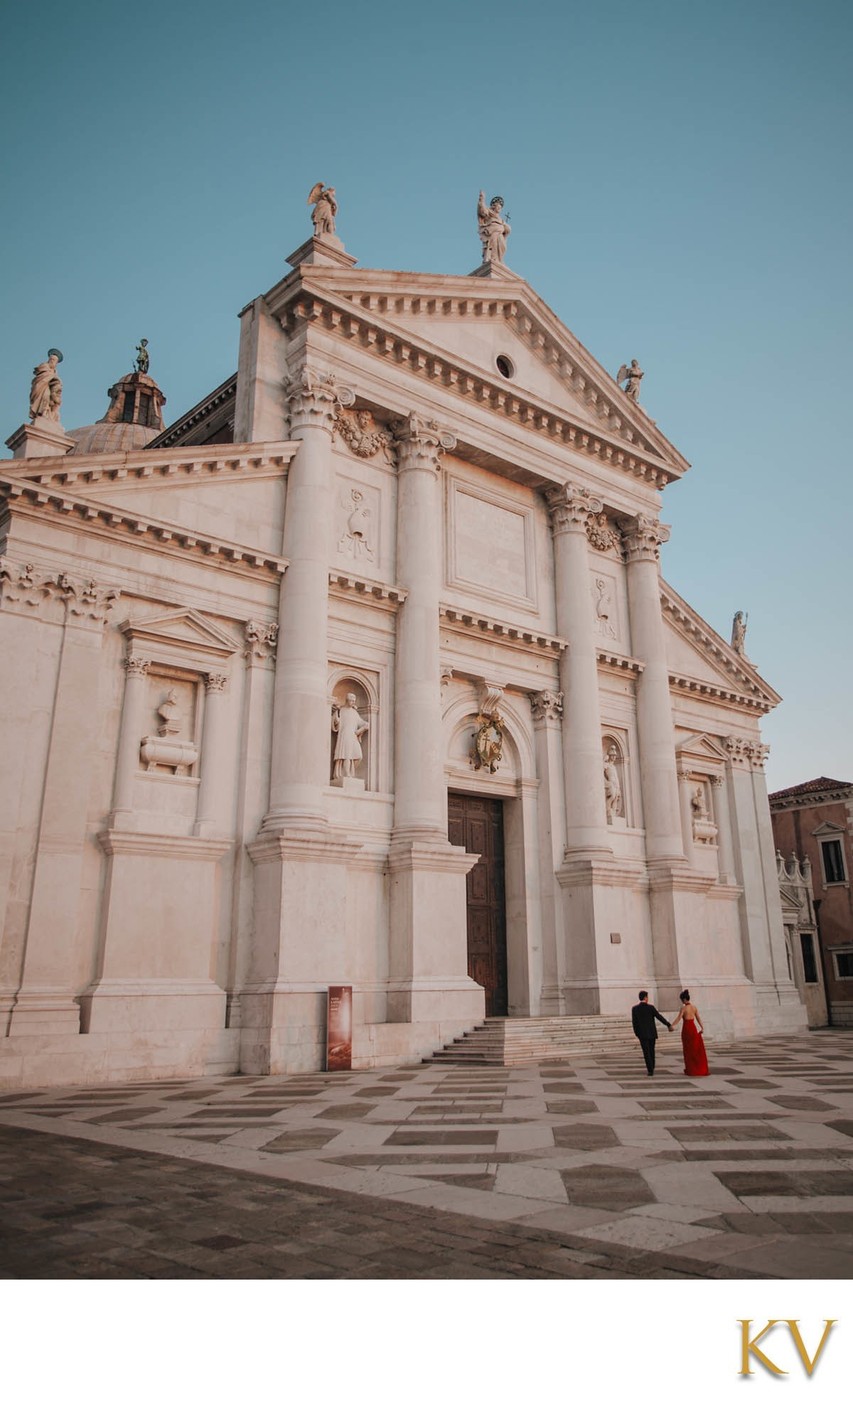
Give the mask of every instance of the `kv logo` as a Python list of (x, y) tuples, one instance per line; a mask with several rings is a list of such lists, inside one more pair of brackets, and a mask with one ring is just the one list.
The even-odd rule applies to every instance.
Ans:
[(838, 1320), (830, 1319), (824, 1321), (824, 1330), (813, 1356), (809, 1355), (799, 1329), (799, 1321), (794, 1319), (771, 1319), (757, 1335), (750, 1339), (750, 1328), (755, 1322), (750, 1319), (742, 1319), (737, 1322), (741, 1328), (741, 1376), (752, 1377), (754, 1372), (750, 1368), (750, 1357), (776, 1376), (785, 1375), (789, 1372), (776, 1364), (758, 1345), (776, 1326), (787, 1326), (794, 1343), (796, 1351), (809, 1378), (813, 1375), (823, 1351), (830, 1332)]

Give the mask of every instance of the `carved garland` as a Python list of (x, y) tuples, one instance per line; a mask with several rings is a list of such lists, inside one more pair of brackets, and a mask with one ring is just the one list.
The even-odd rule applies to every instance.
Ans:
[(31, 608), (39, 607), (47, 599), (57, 600), (64, 606), (67, 616), (103, 624), (120, 594), (118, 589), (99, 586), (93, 579), (63, 572), (36, 571), (34, 564), (16, 565), (4, 557), (0, 559), (0, 604), (9, 603)]

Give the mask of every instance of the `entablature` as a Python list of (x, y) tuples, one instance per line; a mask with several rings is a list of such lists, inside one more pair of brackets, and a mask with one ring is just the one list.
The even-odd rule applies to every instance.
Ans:
[(182, 454), (165, 455), (159, 450), (135, 450), (119, 453), (77, 456), (70, 454), (57, 458), (27, 460), (18, 466), (25, 474), (21, 480), (45, 487), (69, 487), (80, 483), (84, 488), (100, 485), (122, 484), (126, 488), (136, 485), (146, 488), (163, 481), (213, 479), (220, 480), (283, 476), (300, 445), (298, 441), (281, 441), (259, 444), (235, 444), (208, 445), (194, 456)]

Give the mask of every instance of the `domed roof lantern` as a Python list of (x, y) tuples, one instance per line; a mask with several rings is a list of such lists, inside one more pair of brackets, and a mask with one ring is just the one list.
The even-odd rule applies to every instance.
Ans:
[(143, 448), (165, 428), (161, 411), (167, 399), (148, 372), (149, 360), (147, 340), (143, 339), (138, 346), (134, 370), (124, 376), (108, 389), (110, 404), (106, 414), (94, 424), (68, 431), (68, 437), (75, 439), (71, 454), (115, 452)]

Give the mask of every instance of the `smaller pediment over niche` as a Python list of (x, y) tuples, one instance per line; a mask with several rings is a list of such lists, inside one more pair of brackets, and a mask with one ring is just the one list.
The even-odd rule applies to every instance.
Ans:
[(676, 743), (676, 755), (680, 766), (702, 772), (718, 774), (723, 771), (727, 762), (727, 756), (719, 742), (712, 737), (704, 734), (693, 734)]
[(826, 820), (816, 828), (812, 830), (812, 836), (819, 838), (829, 837), (836, 838), (844, 835), (845, 829), (843, 825), (834, 823)]
[(162, 663), (202, 669), (224, 661), (241, 649), (240, 644), (205, 617), (190, 608), (176, 608), (154, 616), (129, 618), (120, 625), (119, 629), (128, 640), (129, 652)]

